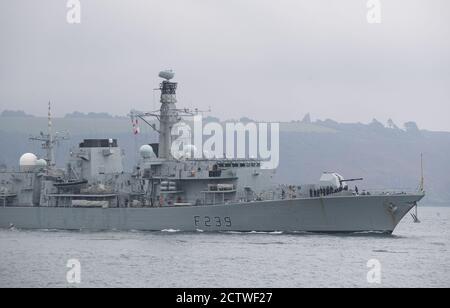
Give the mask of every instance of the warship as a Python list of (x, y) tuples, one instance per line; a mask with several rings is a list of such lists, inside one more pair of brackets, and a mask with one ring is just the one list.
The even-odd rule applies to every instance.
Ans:
[[(189, 155), (175, 156), (171, 150), (173, 127), (182, 120), (183, 116), (196, 114), (186, 109), (177, 109), (176, 98), (177, 82), (172, 81), (175, 74), (171, 71), (163, 71), (158, 75), (163, 79), (159, 85), (161, 109), (153, 112), (130, 112), (133, 124), (140, 118), (150, 125), (159, 135), (159, 143), (145, 144), (139, 149), (139, 161), (131, 171), (126, 171), (123, 166), (124, 154), (116, 139), (85, 139), (72, 149), (65, 168), (57, 168), (54, 159), (54, 146), (64, 137), (52, 134), (50, 106), (48, 132), (32, 139), (40, 141), (47, 153), (43, 160), (30, 152), (20, 156), (18, 171), (0, 171), (0, 228), (86, 230), (133, 230), (150, 231), (173, 230), (185, 231), (300, 232), (371, 232), (392, 233), (402, 219), (424, 196), (423, 184), (414, 192), (391, 191), (377, 192), (360, 191), (349, 188), (349, 182), (362, 179), (346, 179), (336, 172), (324, 172), (316, 183), (301, 185), (285, 185), (273, 183), (274, 170), (263, 168), (260, 158), (200, 158)], [(145, 119), (150, 116), (157, 118), (153, 123)]]

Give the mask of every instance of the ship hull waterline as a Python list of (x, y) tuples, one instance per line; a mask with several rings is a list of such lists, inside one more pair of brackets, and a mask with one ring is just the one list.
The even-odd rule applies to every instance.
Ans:
[(361, 232), (392, 233), (401, 220), (423, 196), (423, 194), (398, 194), (390, 195), (343, 196), (255, 202), (202, 206), (156, 207), (144, 208), (107, 208), (45, 207), (0, 207), (0, 228), (76, 230), (90, 230), (95, 231), (118, 230), (159, 231), (165, 230), (189, 231), (234, 231), (247, 232), (256, 231), (269, 232), (273, 231), (296, 232), (325, 232), (330, 233), (349, 232)]

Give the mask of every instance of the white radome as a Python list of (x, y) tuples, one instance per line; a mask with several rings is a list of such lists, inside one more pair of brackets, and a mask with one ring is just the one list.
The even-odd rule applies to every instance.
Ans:
[(36, 167), (42, 169), (46, 167), (47, 167), (47, 161), (43, 159), (38, 159), (36, 162)]
[(142, 145), (139, 150), (140, 156), (145, 159), (154, 158), (156, 157), (155, 152), (154, 154), (153, 148), (149, 145)]
[(35, 168), (38, 160), (36, 155), (32, 153), (25, 153), (20, 157), (19, 162), (20, 170), (24, 172), (26, 172), (33, 171)]

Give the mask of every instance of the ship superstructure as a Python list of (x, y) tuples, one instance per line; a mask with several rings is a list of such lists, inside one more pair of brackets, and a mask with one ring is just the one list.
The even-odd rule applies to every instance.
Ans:
[[(181, 122), (184, 116), (194, 116), (196, 111), (176, 108), (176, 97), (177, 83), (172, 81), (174, 74), (170, 71), (160, 72), (161, 86), (160, 110), (146, 113), (131, 112), (132, 119), (138, 118), (148, 123), (159, 133), (159, 142), (142, 146), (139, 151), (140, 157), (138, 165), (130, 171), (123, 170), (124, 153), (115, 139), (85, 139), (70, 152), (70, 158), (64, 170), (57, 169), (54, 163), (53, 148), (54, 140), (49, 123), (49, 133), (40, 137), (47, 150), (47, 157), (42, 161), (29, 152), (21, 158), (20, 171), (0, 172), (0, 227), (76, 229), (102, 230), (106, 229), (137, 230), (155, 230), (172, 229), (186, 231), (281, 231), (356, 232), (365, 231), (392, 232), (398, 223), (424, 195), (423, 189), (415, 193), (396, 192), (360, 193), (349, 188), (348, 182), (362, 179), (347, 179), (334, 172), (324, 173), (316, 184), (276, 185), (273, 181), (274, 170), (261, 168), (262, 161), (255, 158), (207, 158), (193, 154), (196, 148), (190, 147), (179, 156), (173, 154), (172, 128)], [(146, 120), (149, 115), (157, 119), (158, 126)]]

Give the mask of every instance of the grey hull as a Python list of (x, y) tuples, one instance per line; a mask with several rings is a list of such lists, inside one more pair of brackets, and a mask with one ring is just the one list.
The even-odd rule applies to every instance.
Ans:
[(100, 230), (129, 230), (158, 231), (170, 229), (184, 231), (284, 231), (291, 232), (296, 231), (319, 232), (354, 232), (373, 231), (391, 233), (400, 221), (423, 196), (422, 194), (401, 194), (395, 195), (328, 197), (242, 203), (208, 206), (161, 207), (153, 208), (67, 208), (45, 207), (6, 207), (0, 208), (0, 227), (5, 228), (13, 226), (17, 228), (30, 229)]

